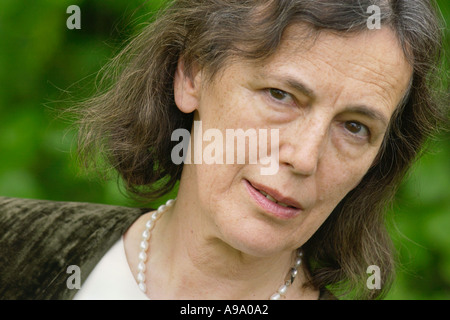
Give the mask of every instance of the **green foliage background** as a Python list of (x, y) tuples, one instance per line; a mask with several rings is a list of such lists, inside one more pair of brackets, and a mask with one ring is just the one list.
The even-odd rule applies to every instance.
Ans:
[[(93, 179), (81, 173), (74, 156), (75, 144), (75, 132), (68, 129), (71, 124), (59, 118), (55, 111), (62, 110), (68, 106), (68, 97), (74, 101), (93, 93), (95, 75), (125, 40), (161, 6), (161, 0), (140, 1), (136, 0), (41, 0), (37, 1), (1, 0), (0, 5), (0, 196), (44, 199), (60, 201), (76, 201), (135, 206), (132, 201), (125, 197), (114, 179), (108, 182)], [(430, 145), (431, 152), (420, 160), (407, 180), (403, 184), (391, 211), (391, 228), (401, 264), (395, 284), (387, 299), (450, 299), (450, 140), (448, 135), (442, 135), (438, 141)], [(81, 9), (81, 30), (70, 30), (66, 28), (67, 6), (77, 4)], [(446, 21), (450, 23), (450, 0), (440, 0), (439, 4)], [(448, 72), (448, 63), (450, 31), (447, 24), (446, 33), (446, 63)]]

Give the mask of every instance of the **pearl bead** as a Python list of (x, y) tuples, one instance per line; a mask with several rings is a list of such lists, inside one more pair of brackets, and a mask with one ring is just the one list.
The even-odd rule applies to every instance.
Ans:
[(147, 254), (143, 251), (142, 250), (139, 254), (139, 259), (140, 261), (144, 261), (144, 263), (147, 259)]
[(138, 270), (143, 273), (144, 271), (145, 273), (146, 267), (145, 263), (141, 261), (138, 265)]
[(270, 300), (279, 300), (281, 299), (281, 295), (277, 292), (273, 294), (270, 298)]
[(287, 291), (288, 287), (289, 286), (284, 285), (280, 287), (278, 291), (279, 294), (281, 295), (285, 295)]
[(301, 264), (302, 260), (299, 256), (298, 258), (296, 258), (294, 266), (296, 267), (294, 268), (298, 268)]
[(166, 202), (166, 206), (172, 206), (175, 202), (175, 200), (173, 199), (171, 199)]
[(146, 228), (148, 232), (149, 230), (149, 232), (153, 229), (155, 225), (153, 220), (149, 220), (146, 224)]
[(150, 234), (149, 230), (145, 230), (142, 234), (143, 239), (148, 240), (150, 238)]
[(152, 217), (153, 222), (156, 222), (160, 217), (161, 213), (158, 211), (157, 211), (153, 213), (151, 219)]
[(141, 249), (143, 250), (147, 250), (148, 248), (148, 242), (146, 240), (142, 240), (144, 241), (141, 241), (140, 246)]
[(142, 292), (146, 293), (146, 287), (145, 283), (141, 282), (140, 284), (139, 282), (139, 287)]
[(139, 273), (137, 277), (138, 281), (141, 282), (145, 282), (146, 277), (145, 276), (143, 272), (139, 272)]
[(297, 269), (293, 268), (291, 270), (291, 277), (294, 278), (296, 277), (298, 273)]

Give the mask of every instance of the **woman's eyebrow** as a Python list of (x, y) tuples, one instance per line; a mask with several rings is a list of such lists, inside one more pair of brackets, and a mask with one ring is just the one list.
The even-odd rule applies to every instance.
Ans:
[[(386, 127), (389, 123), (389, 122), (385, 115), (381, 112), (375, 109), (365, 105), (356, 105), (358, 106), (353, 106), (347, 109), (347, 111), (364, 115), (368, 117), (382, 122)], [(308, 96), (311, 100), (315, 100), (316, 96), (313, 90), (303, 83), (295, 79), (291, 78), (287, 78), (283, 81), (294, 90)]]
[(353, 106), (346, 109), (347, 112), (353, 113), (357, 113), (375, 120), (380, 121), (382, 122), (384, 126), (388, 126), (389, 122), (386, 116), (381, 112), (373, 108), (363, 105), (359, 106)]
[(312, 89), (310, 88), (305, 84), (299, 80), (290, 76), (281, 76), (272, 74), (265, 72), (263, 72), (258, 76), (262, 79), (268, 79), (272, 78), (278, 82), (283, 84), (296, 92), (306, 96), (312, 100), (316, 100), (316, 95)]
[[(305, 84), (297, 79), (290, 77), (275, 77), (276, 80), (284, 84), (289, 87), (293, 90), (306, 96), (312, 100), (315, 100), (317, 96), (314, 91)], [(388, 126), (389, 122), (388, 118), (381, 112), (374, 108), (364, 105), (355, 105), (357, 106), (352, 106), (346, 109), (347, 112), (355, 113), (360, 114), (372, 119), (382, 122), (384, 126)], [(267, 79), (268, 77), (266, 74), (265, 76)]]
[(291, 78), (287, 78), (285, 79), (281, 79), (281, 81), (286, 83), (286, 85), (290, 87), (294, 90), (308, 97), (312, 100), (316, 100), (316, 96), (313, 90), (303, 83), (295, 79)]

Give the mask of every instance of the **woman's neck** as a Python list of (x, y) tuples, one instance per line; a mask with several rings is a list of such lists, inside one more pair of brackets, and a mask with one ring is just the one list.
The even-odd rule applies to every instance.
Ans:
[[(275, 256), (265, 257), (258, 257), (247, 254), (233, 248), (222, 240), (220, 234), (215, 233), (214, 226), (199, 212), (190, 207), (189, 203), (182, 203), (178, 200), (174, 207), (165, 213), (157, 223), (151, 237), (147, 263), (148, 295), (151, 299), (255, 299), (262, 300), (267, 299), (283, 285), (286, 277), (294, 262), (295, 253), (291, 252), (283, 252)], [(317, 293), (301, 288), (306, 278), (301, 267), (295, 282), (289, 289), (286, 297), (294, 299), (305, 298), (316, 298)], [(143, 217), (127, 232), (126, 245), (132, 251), (136, 251), (130, 257), (137, 257), (136, 250), (139, 246), (140, 238), (147, 217)], [(133, 259), (129, 259), (130, 266), (136, 275), (137, 266)], [(130, 236), (132, 231), (135, 236)]]

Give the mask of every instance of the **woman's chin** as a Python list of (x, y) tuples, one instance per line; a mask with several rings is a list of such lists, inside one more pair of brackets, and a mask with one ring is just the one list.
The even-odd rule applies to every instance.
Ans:
[(279, 255), (284, 252), (291, 252), (297, 248), (285, 237), (281, 236), (271, 227), (260, 223), (262, 222), (253, 222), (249, 221), (247, 226), (245, 223), (238, 223), (234, 228), (232, 224), (227, 224), (221, 231), (221, 235), (220, 240), (235, 250), (243, 254), (250, 256), (262, 258), (267, 257), (274, 257)]

